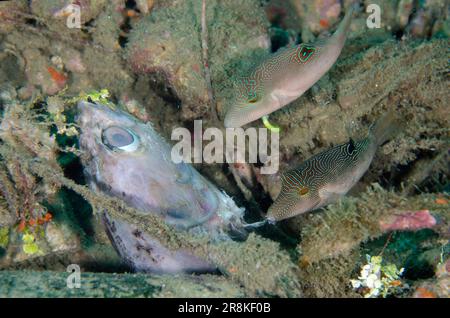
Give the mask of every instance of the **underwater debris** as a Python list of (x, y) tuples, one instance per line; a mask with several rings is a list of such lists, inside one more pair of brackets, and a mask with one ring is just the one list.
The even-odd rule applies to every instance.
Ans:
[(116, 218), (124, 220), (136, 226), (144, 232), (153, 235), (157, 235), (162, 242), (171, 249), (185, 248), (192, 251), (217, 265), (224, 274), (233, 282), (242, 285), (247, 296), (262, 296), (299, 297), (301, 293), (296, 273), (297, 269), (290, 256), (286, 251), (281, 250), (278, 243), (263, 238), (252, 233), (245, 242), (228, 241), (212, 243), (207, 239), (195, 238), (179, 231), (175, 231), (164, 222), (162, 218), (155, 216), (149, 215), (144, 218), (141, 217), (139, 211), (125, 205), (123, 201), (100, 193), (94, 193), (84, 186), (79, 185), (64, 176), (48, 170), (45, 165), (34, 163), (33, 171), (50, 182), (65, 186), (81, 194), (97, 210), (106, 210)]
[(400, 280), (400, 277), (405, 269), (401, 268), (399, 270), (395, 264), (383, 264), (383, 260), (382, 256), (374, 256), (366, 255), (367, 261), (367, 265), (362, 266), (359, 278), (357, 279), (352, 279), (351, 283), (354, 289), (361, 290), (365, 298), (374, 298), (380, 296), (384, 298), (390, 295), (399, 293), (403, 291), (403, 289), (409, 287)]
[[(6, 94), (2, 94), (3, 115), (0, 127), (0, 154), (2, 159), (0, 163), (0, 200), (7, 209), (11, 219), (1, 217), (1, 222), (7, 222), (6, 227), (10, 229), (10, 243), (0, 261), (0, 267), (5, 268), (29, 259), (54, 253), (58, 251), (73, 251), (79, 248), (79, 241), (70, 229), (61, 230), (60, 225), (52, 224), (53, 214), (46, 208), (46, 203), (51, 202), (58, 190), (53, 183), (48, 183), (32, 172), (29, 165), (31, 161), (46, 160), (48, 164), (47, 169), (55, 171), (61, 169), (57, 161), (59, 151), (68, 151), (59, 147), (54, 136), (50, 132), (53, 123), (47, 116), (57, 119), (60, 127), (68, 127), (63, 118), (54, 115), (62, 115), (62, 110), (59, 114), (55, 105), (55, 113), (47, 115), (42, 109), (44, 102), (37, 100), (33, 103), (25, 105), (20, 104), (14, 99), (5, 99)], [(59, 235), (71, 240), (68, 242), (58, 242), (61, 244), (49, 244)], [(52, 97), (56, 101), (58, 97)]]
[[(141, 231), (159, 239), (164, 245), (173, 250), (186, 249), (217, 265), (229, 280), (242, 286), (247, 296), (265, 295), (278, 296), (298, 296), (302, 294), (297, 282), (296, 267), (288, 252), (281, 250), (279, 244), (252, 234), (246, 242), (212, 242), (207, 238), (198, 238), (176, 230), (166, 224), (162, 218), (151, 215), (142, 218), (141, 212), (126, 205), (122, 200), (99, 193), (95, 193), (83, 185), (78, 184), (72, 180), (65, 177), (62, 169), (56, 162), (55, 152), (58, 148), (53, 142), (49, 148), (43, 143), (32, 142), (27, 138), (19, 138), (26, 128), (29, 132), (35, 129), (45, 136), (44, 132), (48, 132), (48, 124), (42, 125), (31, 115), (33, 111), (28, 107), (6, 107), (5, 118), (9, 118), (14, 124), (6, 127), (24, 128), (15, 130), (5, 130), (2, 139), (3, 143), (0, 147), (0, 152), (4, 160), (14, 163), (19, 157), (28, 175), (40, 178), (39, 184), (45, 185), (47, 189), (51, 190), (46, 196), (50, 201), (57, 188), (65, 187), (74, 191), (80, 195), (91, 204), (97, 216), (101, 215), (101, 211), (107, 211), (115, 218), (123, 220), (138, 227)], [(73, 252), (75, 247), (71, 246), (71, 253), (65, 256), (65, 262), (71, 262), (71, 258), (80, 261), (79, 254)], [(80, 244), (72, 237), (62, 241)], [(12, 120), (12, 114), (18, 116)], [(1, 268), (5, 268), (4, 259)], [(40, 142), (46, 139), (40, 137)], [(48, 254), (52, 251), (43, 251)], [(228, 271), (231, 267), (236, 269)], [(16, 106), (16, 102), (11, 103)]]

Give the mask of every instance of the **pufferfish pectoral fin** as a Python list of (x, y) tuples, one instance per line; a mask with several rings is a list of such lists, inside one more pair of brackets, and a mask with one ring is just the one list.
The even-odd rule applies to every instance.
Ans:
[(320, 206), (317, 207), (321, 207), (338, 201), (347, 193), (343, 188), (325, 187), (324, 187), (320, 189), (319, 188)]
[(272, 112), (291, 102), (291, 101), (295, 99), (300, 95), (304, 93), (303, 91), (297, 91), (285, 89), (275, 89), (270, 93), (270, 97), (273, 102), (272, 105)]

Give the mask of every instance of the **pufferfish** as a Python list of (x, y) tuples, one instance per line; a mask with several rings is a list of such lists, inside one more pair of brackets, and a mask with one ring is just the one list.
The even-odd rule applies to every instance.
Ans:
[(341, 52), (344, 45), (354, 9), (350, 7), (334, 34), (325, 40), (320, 40), (312, 44), (303, 44), (282, 49), (262, 62), (247, 76), (241, 78), (236, 83), (235, 98), (225, 114), (224, 123), (225, 128), (237, 128), (256, 120), (277, 110), (298, 98), (321, 78), (334, 64)]
[(280, 193), (266, 215), (266, 220), (271, 223), (296, 216), (303, 213), (323, 207), (336, 201), (350, 190), (359, 180), (369, 168), (378, 147), (386, 142), (399, 128), (399, 123), (392, 111), (384, 116), (370, 129), (367, 137), (357, 141), (351, 139), (347, 142), (328, 149), (308, 159), (298, 167), (282, 174), (281, 178), (282, 184)]

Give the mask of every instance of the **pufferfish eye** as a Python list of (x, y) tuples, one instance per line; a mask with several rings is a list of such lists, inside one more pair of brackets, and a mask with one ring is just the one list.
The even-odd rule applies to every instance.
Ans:
[(252, 104), (256, 103), (259, 99), (257, 95), (255, 95), (255, 96), (249, 99), (248, 102), (248, 103)]
[(132, 152), (136, 150), (139, 145), (139, 139), (131, 130), (115, 126), (111, 126), (103, 130), (102, 135), (102, 143), (107, 147), (112, 150), (119, 150), (127, 152)]
[(300, 187), (298, 190), (299, 195), (302, 196), (306, 195), (309, 191), (310, 190), (306, 187)]

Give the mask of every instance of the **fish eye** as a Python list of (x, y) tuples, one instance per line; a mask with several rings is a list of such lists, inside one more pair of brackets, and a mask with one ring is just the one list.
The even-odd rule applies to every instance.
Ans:
[(301, 187), (303, 188), (299, 188), (298, 194), (299, 192), (300, 196), (302, 196), (306, 195), (309, 191), (310, 190), (306, 187)]
[(355, 149), (355, 144), (353, 140), (353, 139), (350, 138), (350, 140), (347, 146), (347, 152), (351, 155), (352, 155), (356, 148)]
[(133, 152), (138, 148), (139, 142), (138, 138), (131, 130), (115, 126), (111, 126), (103, 130), (102, 135), (102, 143), (107, 147), (112, 150), (120, 150), (128, 152)]
[(248, 103), (252, 104), (257, 102), (258, 101), (258, 97), (256, 96), (254, 97), (249, 100), (248, 99)]
[(314, 54), (315, 48), (312, 46), (301, 46), (301, 49), (299, 53), (297, 58), (302, 62), (307, 62), (312, 55)]
[(251, 92), (247, 94), (247, 102), (251, 104), (253, 104), (259, 101), (260, 100), (259, 95), (255, 92)]

